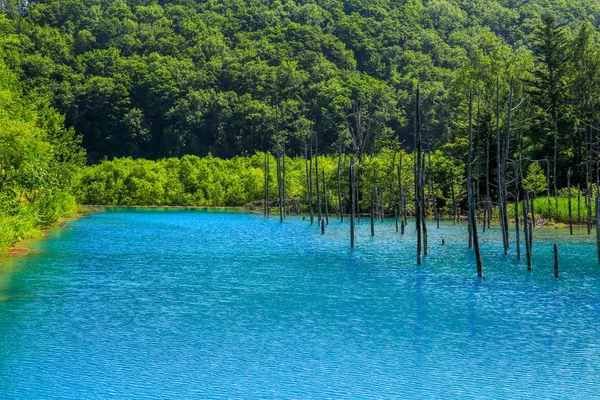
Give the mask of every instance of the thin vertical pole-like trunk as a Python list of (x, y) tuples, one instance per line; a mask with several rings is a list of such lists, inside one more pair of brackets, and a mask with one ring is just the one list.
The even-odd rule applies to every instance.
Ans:
[(518, 162), (519, 161), (515, 160), (514, 167), (515, 197), (515, 223), (516, 245), (516, 249), (517, 259), (521, 260), (520, 236), (519, 207), (519, 175)]
[(555, 242), (553, 246), (554, 254), (554, 276), (557, 278), (559, 278), (559, 263), (558, 252), (558, 248), (556, 243)]
[(265, 152), (264, 155), (264, 192), (263, 196), (264, 196), (263, 200), (264, 202), (264, 217), (267, 217), (268, 199), (268, 169), (267, 152)]
[(572, 212), (571, 189), (571, 169), (569, 168), (567, 175), (568, 198), (568, 213), (569, 223), (570, 235), (573, 235), (573, 231)]
[(439, 217), (437, 209), (437, 201), (435, 193), (435, 188), (433, 180), (433, 171), (431, 161), (431, 146), (429, 145), (427, 154), (428, 158), (429, 180), (430, 194), (432, 210), (434, 214), (434, 217), (436, 221), (437, 229), (439, 229)]
[(450, 167), (450, 179), (451, 191), (452, 201), (453, 225), (456, 225), (457, 213), (457, 204), (455, 195), (454, 180), (454, 176), (453, 167)]
[(354, 188), (354, 157), (352, 154), (350, 157), (349, 180), (349, 185), (350, 207), (350, 228), (351, 248), (354, 248), (355, 244), (355, 218), (354, 209), (355, 205), (354, 196), (355, 193)]
[(552, 220), (551, 205), (550, 182), (550, 162), (547, 158), (546, 161), (547, 169), (547, 196), (548, 216), (548, 221)]
[[(489, 136), (486, 131), (486, 166), (485, 170), (486, 192), (486, 201), (485, 206), (487, 209), (487, 222), (488, 228), (490, 228), (491, 222), (491, 218), (492, 208), (490, 190), (490, 143)], [(485, 220), (484, 225), (485, 227)]]
[(398, 177), (398, 185), (399, 193), (398, 191), (399, 201), (399, 210), (401, 222), (401, 233), (404, 234), (404, 229), (405, 221), (404, 217), (405, 211), (404, 206), (405, 206), (404, 202), (404, 198), (402, 182), (402, 159), (403, 155), (400, 152), (400, 157), (399, 164), (397, 169)]
[(377, 171), (375, 168), (374, 173), (374, 183), (373, 190), (374, 200), (373, 198), (374, 203), (373, 205), (375, 217), (377, 220), (378, 216), (378, 210), (377, 212), (379, 201), (377, 182)]
[(322, 175), (323, 193), (324, 200), (325, 214), (325, 222), (328, 226), (329, 222), (328, 205), (327, 193), (325, 177), (325, 173), (323, 169), (322, 171)]
[[(503, 215), (505, 227), (507, 249), (510, 245), (509, 240), (509, 230), (508, 213), (507, 209), (508, 205), (508, 192), (507, 181), (508, 167), (507, 165), (510, 148), (512, 114), (514, 83), (514, 77), (512, 77), (510, 82), (509, 99), (507, 114), (507, 130), (503, 155), (502, 171), (503, 187)], [(521, 253), (518, 245), (518, 252)]]
[(600, 265), (600, 195), (599, 193), (596, 197), (596, 232), (597, 248), (597, 252), (598, 262)]
[(592, 211), (593, 189), (592, 185), (593, 179), (592, 169), (593, 167), (593, 130), (590, 125), (589, 146), (589, 154), (588, 158), (589, 168), (589, 175), (588, 179), (586, 183), (587, 187), (586, 195), (587, 211), (586, 226), (587, 224), (587, 234), (591, 236), (592, 216)]
[(375, 234), (374, 227), (375, 213), (375, 188), (371, 193), (370, 221), (371, 235), (372, 236), (376, 235)]
[(421, 154), (422, 150), (420, 129), (419, 102), (419, 90), (417, 87), (415, 106), (415, 137), (417, 154), (414, 160), (415, 166), (415, 211), (417, 235), (417, 264), (422, 265), (422, 240), (421, 221), (422, 215), (421, 204), (421, 174), (420, 170), (422, 166), (421, 163)]
[(309, 185), (308, 189), (309, 193), (308, 199), (309, 197), (309, 203), (310, 223), (311, 225), (314, 224), (314, 215), (313, 198), (314, 200), (313, 191), (313, 156), (312, 135), (311, 137), (310, 151), (309, 170)]
[[(478, 218), (481, 218), (480, 197), (480, 187), (481, 165), (480, 157), (478, 156), (476, 159), (475, 180), (476, 184), (475, 188), (475, 196), (476, 214)], [(481, 105), (479, 92), (477, 95), (477, 103), (476, 126), (476, 138), (475, 153), (479, 155), (481, 154), (480, 150), (481, 144), (480, 114)], [(485, 232), (485, 225), (484, 230)]]
[(497, 76), (496, 89), (496, 138), (497, 174), (497, 194), (499, 209), (499, 216), (502, 234), (504, 253), (506, 256), (508, 253), (508, 227), (505, 221), (504, 214), (506, 210), (504, 206), (504, 193), (503, 176), (506, 172), (502, 170), (501, 147), (500, 118), (499, 84), (499, 79)]
[(395, 222), (396, 232), (400, 231), (399, 230), (398, 212), (398, 208), (395, 208), (394, 211)]
[(558, 217), (558, 199), (557, 178), (557, 159), (558, 139), (557, 141), (558, 133), (558, 116), (556, 110), (554, 110), (554, 142), (553, 165), (553, 176), (554, 190), (556, 214)]
[(470, 216), (471, 210), (470, 208), (472, 203), (474, 206), (473, 191), (471, 188), (472, 180), (472, 170), (473, 148), (473, 134), (472, 130), (473, 108), (473, 95), (471, 90), (469, 96), (469, 114), (468, 137), (468, 149), (467, 172), (467, 187), (469, 210), (469, 217), (468, 230), (469, 236), (468, 240), (470, 249), (473, 245), (473, 227), (472, 220)]
[(338, 160), (338, 169), (337, 173), (338, 185), (338, 199), (339, 217), (341, 222), (343, 222), (343, 207), (341, 189), (341, 167), (342, 155), (343, 145), (343, 141), (340, 137), (339, 153)]
[(279, 124), (278, 117), (276, 117), (276, 169), (278, 189), (279, 207), (280, 222), (283, 223), (283, 199), (281, 169), (281, 154), (279, 132)]
[(477, 223), (476, 212), (474, 201), (474, 182), (470, 188), (468, 188), (469, 193), (469, 224), (471, 225), (472, 231), (473, 241), (477, 267), (477, 273), (479, 278), (483, 278), (482, 263), (480, 248), (478, 233)]
[(320, 189), (319, 184), (319, 172), (318, 163), (319, 157), (317, 136), (315, 132), (315, 187), (317, 194), (317, 205), (318, 223), (319, 226), (322, 222), (323, 218), (322, 209), (322, 202)]
[(285, 140), (282, 145), (283, 154), (282, 161), (282, 193), (283, 213), (283, 217), (286, 218), (287, 216), (287, 202), (286, 197), (287, 199), (286, 190), (286, 159)]
[(382, 190), (380, 195), (381, 215), (381, 221), (384, 222), (385, 220), (385, 210), (384, 199), (385, 201), (384, 191)]
[(526, 251), (526, 255), (528, 270), (530, 271), (532, 270), (531, 255), (531, 248), (529, 228), (528, 217), (528, 209), (527, 211), (528, 205), (527, 196), (526, 194), (523, 203), (523, 217), (524, 219), (523, 224), (525, 240)]
[(578, 221), (578, 225), (581, 225), (581, 190), (580, 185), (579, 183), (577, 187), (578, 195), (577, 193), (578, 201)]

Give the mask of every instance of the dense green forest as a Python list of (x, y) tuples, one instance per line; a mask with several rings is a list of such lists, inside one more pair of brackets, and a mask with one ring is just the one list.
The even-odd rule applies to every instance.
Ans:
[(46, 99), (24, 95), (15, 75), (9, 71), (6, 65), (0, 59), (0, 255), (5, 253), (9, 246), (19, 240), (38, 236), (41, 228), (51, 225), (60, 218), (72, 215), (77, 209), (77, 203), (72, 193), (72, 188), (74, 176), (85, 162), (85, 154), (80, 145), (80, 139), (75, 135), (73, 129), (64, 129), (64, 118), (57, 111), (50, 107)]
[[(336, 148), (338, 137), (345, 137), (348, 147), (363, 152), (390, 145), (394, 138), (411, 145), (414, 89), (420, 84), (427, 134), (458, 145), (465, 134), (467, 91), (475, 91), (482, 134), (494, 133), (496, 78), (500, 79), (501, 121), (505, 121), (509, 80), (516, 78), (514, 123), (523, 134), (524, 153), (538, 159), (552, 155), (552, 118), (557, 119), (561, 145), (559, 159), (581, 154), (581, 121), (594, 121), (598, 117), (594, 94), (597, 86), (597, 27), (600, 22), (600, 5), (593, 0), (478, 1), (447, 0), (365, 1), (360, 0), (266, 1), (49, 0), (22, 2), (2, 2), (3, 13), (0, 17), (0, 55), (24, 83), (26, 92), (48, 97), (81, 136), (91, 162), (118, 156), (157, 158), (209, 154), (227, 158), (273, 148), (277, 129), (293, 154), (301, 154), (303, 142), (313, 128), (325, 153)], [(562, 27), (560, 32), (543, 30), (544, 18), (551, 14), (556, 18), (547, 27)], [(350, 143), (351, 132), (365, 136), (364, 143)]]
[[(285, 203), (303, 202), (308, 196), (303, 157), (321, 156), (333, 198), (336, 194), (337, 156), (341, 143), (344, 173), (348, 170), (348, 157), (353, 154), (360, 162), (359, 179), (367, 192), (360, 198), (367, 208), (371, 172), (377, 167), (390, 192), (394, 191), (393, 164), (404, 154), (406, 187), (410, 189), (412, 154), (418, 128), (424, 150), (433, 162), (425, 165), (431, 209), (448, 210), (452, 190), (465, 207), (467, 150), (471, 142), (474, 154), (469, 173), (482, 198), (498, 197), (498, 186), (507, 189), (514, 179), (513, 164), (526, 179), (519, 189), (542, 193), (550, 186), (554, 196), (563, 194), (568, 174), (575, 193), (591, 196), (598, 183), (600, 60), (598, 36), (600, 5), (594, 0), (494, 0), (301, 0), (291, 1), (229, 0), (192, 1), (124, 0), (47, 0), (43, 1), (0, 1), (0, 60), (3, 96), (1, 100), (3, 176), (2, 213), (5, 222), (24, 211), (33, 216), (31, 227), (40, 227), (73, 206), (72, 195), (87, 203), (119, 204), (240, 205), (264, 200), (264, 151), (286, 162)], [(279, 164), (274, 159), (268, 182), (277, 187)], [(449, 165), (457, 175), (453, 186), (448, 181)], [(22, 235), (13, 227), (6, 243)], [(80, 171), (86, 156), (92, 166)]]

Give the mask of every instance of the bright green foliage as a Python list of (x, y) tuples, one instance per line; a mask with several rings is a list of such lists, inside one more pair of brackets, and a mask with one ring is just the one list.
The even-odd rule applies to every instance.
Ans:
[(69, 193), (74, 175), (83, 164), (85, 157), (72, 130), (64, 129), (64, 119), (42, 99), (24, 98), (15, 75), (9, 71), (6, 65), (0, 60), (0, 255), (5, 253), (8, 246), (22, 239), (39, 235), (39, 228), (49, 226), (61, 218), (72, 214), (77, 208), (74, 197)]
[[(138, 206), (223, 206), (260, 208), (264, 198), (264, 153), (258, 153), (251, 157), (237, 157), (227, 160), (208, 156), (203, 158), (187, 155), (180, 159), (172, 158), (153, 161), (142, 159), (121, 158), (103, 162), (83, 169), (75, 184), (77, 199), (84, 204)], [(401, 154), (403, 158), (402, 180), (408, 208), (412, 210), (414, 189), (413, 160), (412, 154), (384, 149), (376, 158), (367, 157), (357, 168), (361, 190), (361, 209), (366, 210), (370, 207), (370, 194), (373, 187), (373, 172), (377, 169), (379, 192), (384, 192), (385, 208), (389, 213), (398, 207), (397, 165)], [(459, 202), (463, 201), (467, 193), (459, 188), (464, 185), (464, 168), (452, 162), (440, 152), (433, 152), (432, 157), (432, 170), (438, 209), (445, 213), (451, 209), (452, 203), (450, 183), (448, 172), (451, 166), (455, 173), (455, 192)], [(286, 157), (285, 166), (286, 203), (299, 202), (306, 211), (308, 191), (307, 187), (305, 159), (298, 157)], [(320, 186), (322, 181), (321, 171), (325, 171), (325, 176), (330, 212), (334, 213), (338, 206), (337, 187), (337, 156), (319, 156), (319, 180)], [(276, 166), (274, 157), (269, 153), (270, 173), (268, 177), (271, 207), (277, 206)], [(341, 175), (342, 196), (347, 202), (349, 157), (343, 156)], [(316, 191), (312, 202), (316, 205)]]
[(528, 171), (526, 176), (523, 180), (523, 185), (524, 189), (534, 194), (538, 194), (547, 191), (547, 178), (541, 167), (538, 162), (534, 162), (529, 165)]

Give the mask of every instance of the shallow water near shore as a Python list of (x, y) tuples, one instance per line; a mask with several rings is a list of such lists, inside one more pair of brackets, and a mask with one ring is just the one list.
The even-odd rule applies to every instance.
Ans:
[[(415, 265), (415, 231), (411, 224), (403, 236), (395, 232), (394, 220), (376, 223), (376, 237), (371, 237), (367, 219), (358, 224), (357, 247), (350, 250), (348, 224), (332, 218), (325, 235), (300, 217), (291, 217), (281, 225), (276, 215), (267, 220), (260, 215), (235, 212), (188, 210), (111, 209), (69, 222), (66, 228), (51, 231), (26, 257), (5, 261), (0, 268), (0, 399), (157, 398), (457, 398), (590, 398), (600, 394), (600, 269), (597, 262), (595, 238), (579, 227), (571, 238), (566, 229), (538, 229), (534, 234), (533, 273), (528, 272), (525, 262), (516, 260), (514, 248), (504, 257), (498, 227), (481, 234), (485, 280), (478, 279), (472, 250), (467, 248), (467, 225), (444, 222), (439, 230), (429, 222), (429, 255), (422, 266)], [(559, 246), (561, 278), (554, 278), (552, 244)]]

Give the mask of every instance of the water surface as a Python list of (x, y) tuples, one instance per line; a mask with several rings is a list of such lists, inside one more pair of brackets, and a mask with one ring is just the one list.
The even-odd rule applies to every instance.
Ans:
[[(573, 238), (553, 229), (535, 231), (533, 274), (512, 254), (504, 257), (497, 228), (482, 234), (485, 280), (478, 280), (472, 252), (467, 248), (466, 226), (445, 223), (439, 231), (430, 225), (430, 254), (421, 268), (415, 265), (415, 237), (412, 225), (404, 236), (396, 233), (393, 221), (378, 222), (374, 239), (365, 220), (358, 227), (357, 248), (350, 250), (347, 224), (333, 219), (325, 235), (296, 216), (281, 224), (277, 219), (242, 213), (183, 210), (110, 210), (71, 222), (67, 228), (52, 231), (46, 240), (37, 242), (31, 255), (0, 265), (0, 399), (148, 398), (152, 399), (213, 398), (591, 398), (600, 392), (600, 271), (595, 254), (595, 241), (580, 229)], [(560, 244), (561, 278), (553, 278), (552, 243)]]

